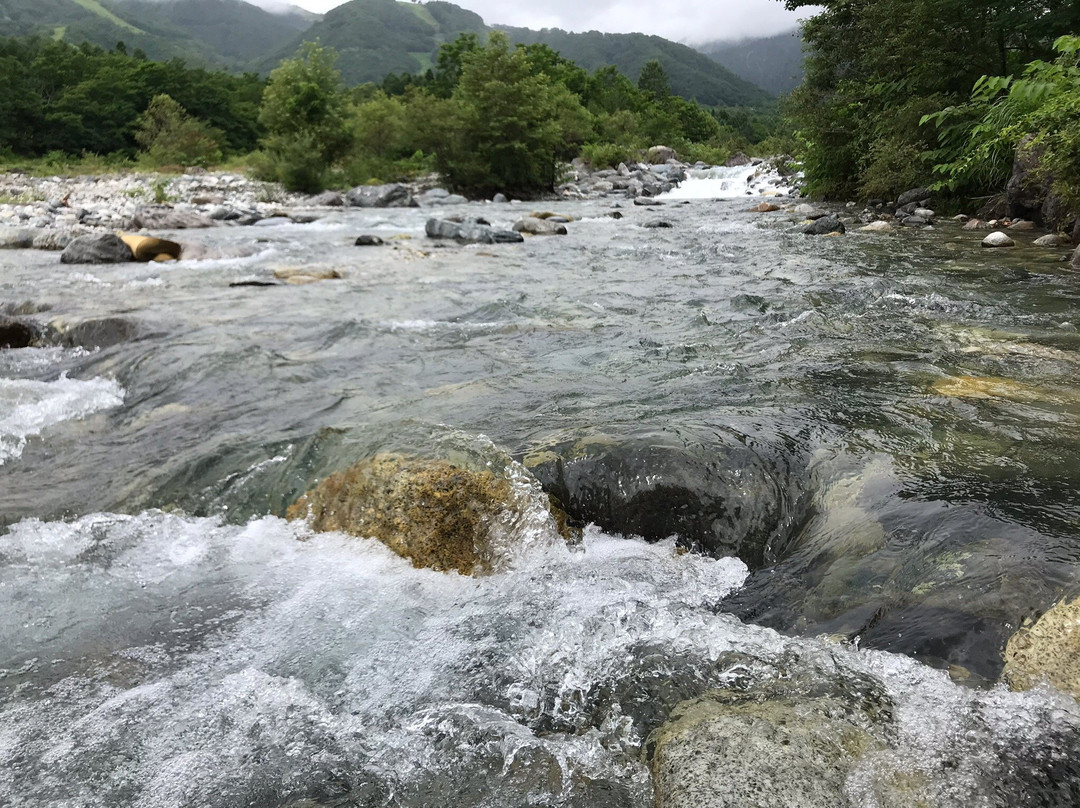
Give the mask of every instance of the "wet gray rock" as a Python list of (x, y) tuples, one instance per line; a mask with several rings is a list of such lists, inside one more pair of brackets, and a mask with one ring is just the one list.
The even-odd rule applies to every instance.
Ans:
[(418, 203), (413, 197), (409, 188), (401, 184), (386, 184), (374, 186), (358, 186), (348, 191), (345, 198), (346, 204), (353, 207), (370, 208), (418, 207)]
[(461, 204), (467, 203), (468, 199), (462, 195), (452, 194), (447, 190), (440, 188), (433, 188), (419, 195), (416, 199), (420, 206), (426, 207)]
[(902, 225), (906, 227), (924, 227), (930, 224), (930, 220), (916, 215), (906, 217), (902, 222)]
[(519, 232), (497, 230), (489, 225), (476, 222), (464, 222), (460, 223), (447, 220), (429, 219), (426, 224), (425, 231), (428, 237), (434, 239), (452, 239), (462, 243), (482, 243), (486, 244), (523, 242), (524, 238)]
[(655, 541), (678, 535), (680, 545), (718, 557), (736, 555), (754, 569), (783, 554), (795, 526), (801, 522), (805, 511), (801, 483), (786, 458), (773, 456), (767, 449), (760, 453), (733, 437), (724, 445), (711, 435), (707, 444), (685, 445), (662, 435), (622, 439), (599, 435), (540, 447), (524, 456), (523, 462), (572, 518), (583, 523), (593, 522), (608, 531)]
[(81, 236), (72, 240), (64, 249), (60, 257), (61, 264), (93, 264), (130, 262), (135, 260), (131, 249), (117, 235), (110, 233)]
[(80, 347), (88, 349), (105, 348), (136, 339), (141, 330), (137, 322), (123, 317), (107, 317), (82, 322), (61, 328), (60, 342), (66, 347)]
[(325, 191), (319, 194), (311, 196), (307, 201), (307, 204), (313, 207), (341, 207), (345, 205), (345, 199), (341, 194), (335, 191)]
[(743, 152), (738, 152), (728, 158), (724, 165), (727, 167), (739, 167), (750, 166), (752, 162), (751, 158)]
[(492, 199), (492, 202), (498, 204), (504, 204), (508, 202), (507, 198), (504, 194), (500, 193), (496, 193)]
[(1078, 246), (1074, 252), (1073, 256), (1071, 260), (1071, 264), (1072, 268), (1080, 270), (1080, 246)]
[(35, 321), (0, 315), (0, 350), (24, 348), (39, 345), (44, 333), (44, 327)]
[(643, 224), (643, 228), (654, 229), (660, 229), (673, 228), (673, 224), (665, 220), (652, 220)]
[(657, 163), (659, 164), (666, 163), (670, 160), (677, 160), (677, 154), (675, 150), (669, 147), (661, 145), (657, 145), (648, 149), (647, 158), (650, 163)]
[[(810, 693), (795, 685), (759, 685), (748, 692), (720, 690), (677, 706), (669, 722), (649, 738), (656, 808), (847, 808), (851, 805), (845, 787), (848, 778), (864, 756), (887, 748), (880, 725), (890, 722), (890, 709), (883, 696), (861, 702), (844, 692), (831, 693), (822, 686), (804, 682)], [(887, 774), (873, 773), (877, 793), (889, 798), (885, 805), (934, 805), (925, 801), (925, 785), (916, 777), (893, 783)], [(854, 693), (865, 692), (865, 683), (851, 683)]]
[(215, 226), (216, 222), (208, 216), (199, 212), (178, 210), (166, 205), (146, 205), (136, 208), (132, 220), (135, 227), (141, 229), (169, 230), (206, 228)]
[(384, 240), (380, 237), (375, 235), (365, 234), (358, 237), (355, 242), (355, 246), (381, 246), (385, 244)]
[(32, 248), (40, 250), (56, 251), (65, 249), (77, 236), (71, 230), (47, 229), (39, 233), (35, 234), (32, 243)]
[(903, 207), (910, 204), (917, 203), (921, 205), (926, 202), (932, 197), (932, 193), (926, 188), (921, 187), (908, 190), (899, 196), (896, 203), (897, 207)]
[(5, 226), (0, 228), (0, 249), (27, 249), (32, 248), (35, 234), (30, 230), (26, 228)]
[(808, 235), (826, 235), (834, 233), (842, 234), (846, 232), (846, 228), (842, 221), (835, 215), (831, 214), (818, 219), (803, 227), (802, 232)]
[(1046, 248), (1054, 248), (1071, 245), (1071, 241), (1065, 237), (1055, 234), (1047, 234), (1035, 240), (1033, 245)]
[(566, 227), (562, 224), (548, 219), (544, 219), (531, 216), (517, 221), (513, 224), (512, 228), (515, 232), (539, 236), (548, 235), (566, 235), (568, 231)]

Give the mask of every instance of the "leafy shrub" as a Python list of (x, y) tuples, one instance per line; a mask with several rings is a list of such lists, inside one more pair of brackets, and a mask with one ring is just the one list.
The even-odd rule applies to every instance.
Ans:
[(153, 98), (145, 111), (139, 118), (135, 139), (142, 148), (141, 161), (152, 166), (176, 165), (183, 166), (206, 166), (220, 162), (222, 155), (218, 143), (220, 135), (203, 123), (187, 114), (186, 110), (169, 95), (159, 94)]

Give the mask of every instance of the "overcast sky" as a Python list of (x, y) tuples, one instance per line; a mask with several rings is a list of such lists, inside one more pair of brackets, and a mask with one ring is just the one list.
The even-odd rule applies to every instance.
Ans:
[[(807, 16), (807, 9), (795, 13), (787, 11), (780, 0), (669, 0), (659, 3), (652, 0), (452, 0), (458, 5), (476, 12), (490, 25), (501, 24), (539, 29), (555, 27), (573, 31), (640, 32), (659, 35), (678, 41), (696, 43), (719, 39), (733, 39), (774, 34), (794, 27), (799, 17)], [(296, 4), (313, 11), (322, 12), (341, 4), (344, 0), (290, 0)], [(265, 0), (254, 0), (261, 4), (270, 4)]]

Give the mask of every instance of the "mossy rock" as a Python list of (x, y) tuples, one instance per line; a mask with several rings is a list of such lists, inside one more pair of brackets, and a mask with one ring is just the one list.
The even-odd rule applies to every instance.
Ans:
[(1013, 690), (1026, 690), (1045, 680), (1059, 690), (1080, 699), (1080, 597), (1071, 601), (1063, 600), (1055, 605), (1032, 624), (1021, 629), (1010, 638), (1005, 648), (1005, 667), (1003, 676)]
[(761, 699), (745, 693), (717, 691), (679, 706), (670, 720), (650, 738), (654, 751), (652, 762), (656, 808), (809, 808), (849, 806), (844, 784), (854, 767), (865, 754), (884, 747), (851, 713), (850, 707), (835, 697), (805, 698), (796, 695)]
[[(513, 525), (525, 518), (529, 502), (516, 494), (510, 480), (489, 470), (475, 471), (441, 459), (418, 459), (395, 454), (379, 454), (324, 480), (286, 510), (288, 520), (307, 519), (316, 531), (339, 531), (361, 537), (378, 539), (416, 566), (468, 575), (495, 572), (503, 558), (505, 539)], [(553, 504), (547, 509), (552, 520), (550, 528), (569, 541), (576, 537), (563, 512)]]

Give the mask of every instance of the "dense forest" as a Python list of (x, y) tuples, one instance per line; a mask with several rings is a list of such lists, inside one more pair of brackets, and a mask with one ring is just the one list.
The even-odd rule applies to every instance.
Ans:
[(906, 189), (933, 183), (937, 191), (968, 201), (1000, 193), (1009, 178), (1017, 148), (1038, 152), (1043, 181), (1065, 190), (1076, 188), (1080, 173), (1080, 85), (1077, 69), (1077, 39), (1066, 35), (1080, 33), (1080, 5), (1073, 0), (973, 3), (942, 0), (786, 0), (790, 9), (823, 5), (822, 11), (805, 22), (804, 37), (807, 49), (806, 79), (786, 103), (787, 115), (800, 136), (809, 189), (815, 194), (831, 198), (893, 198)]
[(154, 62), (120, 43), (112, 50), (39, 38), (0, 40), (0, 152), (10, 160), (61, 155), (104, 155), (112, 165), (153, 167), (215, 164), (238, 155), (264, 178), (281, 180), (291, 189), (306, 190), (398, 179), (437, 169), (452, 188), (475, 196), (500, 191), (529, 195), (551, 190), (558, 179), (558, 165), (581, 155), (597, 168), (640, 157), (642, 150), (660, 143), (676, 148), (685, 157), (716, 162), (767, 137), (773, 125), (772, 113), (741, 109), (710, 109), (671, 93), (670, 78), (659, 60), (646, 62), (635, 82), (610, 65), (590, 73), (543, 44), (515, 45), (498, 32), (484, 40), (471, 33), (443, 45), (433, 66), (420, 74), (391, 74), (381, 84), (347, 88), (337, 68), (334, 50), (307, 43), (296, 57), (285, 61), (266, 78), (188, 67), (181, 61)]

